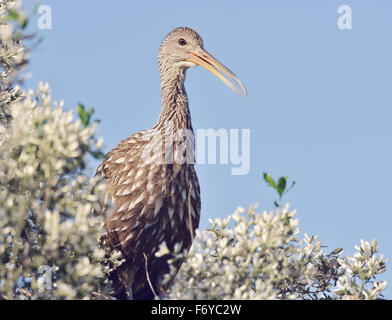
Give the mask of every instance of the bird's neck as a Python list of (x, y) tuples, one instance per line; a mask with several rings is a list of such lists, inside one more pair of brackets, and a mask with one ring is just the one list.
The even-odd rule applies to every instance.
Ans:
[(192, 131), (191, 117), (188, 105), (188, 100), (184, 85), (186, 68), (173, 68), (171, 69), (161, 70), (161, 101), (162, 109), (156, 127), (161, 128), (171, 126), (177, 129), (191, 129)]

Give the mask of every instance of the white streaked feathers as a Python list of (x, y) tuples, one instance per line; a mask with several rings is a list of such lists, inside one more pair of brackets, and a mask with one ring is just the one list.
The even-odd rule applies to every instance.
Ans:
[(169, 206), (168, 211), (169, 219), (172, 220), (173, 220), (174, 208), (170, 207)]
[(118, 164), (124, 163), (125, 159), (125, 157), (121, 157), (121, 158), (116, 159), (114, 162)]
[(157, 216), (162, 206), (163, 202), (162, 198), (158, 198), (156, 201), (154, 211), (154, 217)]

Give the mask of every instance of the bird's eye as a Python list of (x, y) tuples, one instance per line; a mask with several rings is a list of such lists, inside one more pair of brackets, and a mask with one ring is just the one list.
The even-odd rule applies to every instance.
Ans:
[(184, 38), (180, 38), (178, 41), (179, 45), (183, 46), (187, 44), (186, 40)]

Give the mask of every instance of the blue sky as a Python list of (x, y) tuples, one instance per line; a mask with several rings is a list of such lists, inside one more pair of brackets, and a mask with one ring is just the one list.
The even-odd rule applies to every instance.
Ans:
[[(49, 81), (55, 99), (65, 101), (66, 109), (74, 109), (79, 101), (94, 107), (96, 118), (101, 119), (99, 135), (105, 138), (105, 151), (109, 151), (121, 140), (138, 131), (153, 126), (160, 112), (160, 94), (157, 55), (161, 39), (177, 26), (188, 26), (198, 31), (203, 38), (205, 48), (238, 75), (247, 87), (248, 97), (244, 100), (231, 91), (210, 73), (200, 67), (189, 70), (186, 83), (194, 129), (251, 129), (251, 169), (248, 175), (232, 176), (230, 165), (196, 165), (201, 186), (202, 206), (201, 229), (208, 227), (208, 218), (225, 217), (238, 207), (258, 203), (260, 209), (272, 209), (275, 195), (262, 179), (262, 171), (270, 172), (274, 177), (287, 175), (298, 183), (283, 199), (297, 209), (301, 229), (310, 235), (317, 234), (329, 251), (342, 246), (347, 254), (352, 254), (360, 239), (370, 240), (376, 238), (384, 255), (392, 257), (391, 227), (392, 223), (392, 169), (391, 128), (392, 110), (392, 67), (391, 16), (392, 2), (388, 0), (324, 1), (305, 0), (233, 1), (93, 1), (59, 1), (47, 0), (40, 3), (51, 5), (53, 29), (36, 31), (44, 42), (32, 52), (30, 69), (34, 75), (24, 86), (36, 88), (39, 81)], [(352, 30), (341, 30), (337, 27), (338, 7), (345, 4), (352, 7)], [(392, 298), (392, 270), (379, 277), (389, 281), (385, 297)], [(91, 162), (94, 171), (99, 163)]]

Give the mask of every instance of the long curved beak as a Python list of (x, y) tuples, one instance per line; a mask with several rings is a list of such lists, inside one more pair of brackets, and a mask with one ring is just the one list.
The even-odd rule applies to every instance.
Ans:
[[(246, 88), (237, 76), (222, 64), (209, 53), (203, 49), (199, 48), (197, 52), (193, 51), (187, 52), (190, 54), (190, 58), (187, 59), (187, 61), (192, 62), (199, 65), (203, 67), (212, 73), (217, 77), (231, 89), (243, 97), (247, 96)], [(238, 88), (233, 83), (237, 84)], [(240, 92), (239, 87), (241, 90)]]

